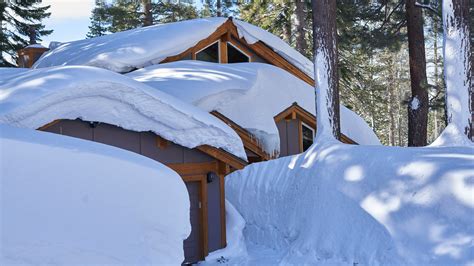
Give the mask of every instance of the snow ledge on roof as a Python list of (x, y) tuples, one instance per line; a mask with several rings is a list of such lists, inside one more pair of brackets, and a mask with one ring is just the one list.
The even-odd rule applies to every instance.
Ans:
[(125, 76), (98, 68), (73, 66), (74, 67), (55, 67), (27, 71), (17, 75), (5, 82), (0, 82), (0, 122), (20, 127), (37, 128), (58, 119), (75, 119), (79, 118), (86, 121), (94, 121), (107, 123), (135, 131), (151, 131), (170, 141), (189, 148), (205, 145), (221, 148), (245, 160), (246, 156), (241, 139), (231, 128), (215, 117), (195, 107)]

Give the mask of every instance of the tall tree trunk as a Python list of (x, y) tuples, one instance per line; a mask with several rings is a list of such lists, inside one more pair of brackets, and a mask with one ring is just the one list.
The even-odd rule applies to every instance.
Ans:
[(217, 17), (221, 17), (222, 15), (222, 5), (221, 0), (217, 0), (216, 3), (216, 13)]
[(151, 10), (151, 0), (142, 0), (142, 5), (144, 12), (144, 17), (143, 26), (149, 26), (153, 24), (153, 18)]
[(409, 51), (410, 76), (411, 80), (411, 99), (408, 108), (408, 146), (425, 146), (427, 142), (428, 105), (428, 98), (425, 51), (423, 25), (422, 9), (415, 6), (416, 0), (406, 0), (406, 11), (408, 35)]
[(298, 51), (302, 54), (306, 56), (307, 54), (307, 45), (305, 37), (306, 19), (306, 15), (305, 8), (306, 2), (304, 1), (299, 0), (295, 0), (295, 26), (296, 50)]
[(470, 44), (469, 36), (470, 32), (469, 15), (469, 0), (443, 0), (443, 6), (442, 15), (444, 31), (444, 45), (443, 50), (446, 87), (446, 106), (448, 125), (445, 131), (448, 135), (444, 135), (445, 138), (452, 138), (452, 144), (461, 144), (462, 140), (467, 140), (465, 137), (472, 139), (473, 130), (472, 128), (473, 110), (472, 101), (473, 97), (472, 68)]
[[(387, 91), (389, 99), (387, 106), (387, 111), (389, 118), (389, 143), (391, 146), (395, 146), (395, 127), (394, 106), (396, 103), (394, 91), (394, 87), (392, 86), (387, 86)], [(393, 59), (389, 54), (388, 63), (390, 67), (389, 69), (388, 84), (395, 84), (397, 87), (397, 83), (395, 79), (395, 74), (396, 68), (393, 61)]]
[(283, 26), (283, 38), (290, 46), (292, 42), (292, 23), (291, 19), (292, 13), (290, 7), (290, 5), (283, 2), (284, 25)]
[(339, 104), (338, 76), (337, 67), (337, 45), (336, 22), (336, 0), (312, 0), (313, 24), (314, 60), (315, 76), (316, 103), (317, 123), (317, 132), (316, 139), (326, 137), (340, 139)]

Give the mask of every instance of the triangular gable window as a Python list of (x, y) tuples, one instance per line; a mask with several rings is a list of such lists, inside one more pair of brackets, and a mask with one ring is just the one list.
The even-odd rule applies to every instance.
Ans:
[(220, 62), (219, 57), (220, 59), (219, 48), (219, 41), (216, 42), (210, 45), (196, 53), (196, 60), (204, 61), (209, 62), (219, 63)]

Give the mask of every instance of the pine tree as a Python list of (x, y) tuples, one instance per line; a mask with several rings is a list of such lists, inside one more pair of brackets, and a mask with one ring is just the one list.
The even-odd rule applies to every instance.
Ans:
[(107, 9), (108, 7), (105, 0), (96, 0), (94, 9), (92, 11), (92, 15), (90, 18), (91, 24), (89, 27), (89, 31), (86, 36), (87, 38), (91, 38), (106, 35), (108, 31), (109, 24), (110, 24), (108, 20)]
[(41, 0), (24, 0), (22, 1), (0, 1), (0, 66), (14, 66), (17, 58), (17, 50), (21, 49), (29, 44), (33, 44), (41, 40), (41, 36), (46, 36), (52, 33), (52, 30), (46, 30), (42, 20), (50, 16), (48, 10), (50, 6), (41, 6)]
[(313, 32), (315, 75), (315, 81), (317, 85), (316, 91), (317, 121), (317, 136), (332, 136), (338, 140), (340, 136), (339, 105), (338, 74), (337, 69), (337, 43), (336, 20), (336, 0), (319, 0), (317, 1), (312, 1), (313, 23)]
[(200, 16), (203, 17), (229, 17), (234, 16), (237, 14), (236, 5), (240, 2), (237, 0), (200, 0), (203, 4), (203, 8), (200, 12)]
[(193, 19), (198, 17), (198, 12), (194, 6), (190, 4), (178, 2), (179, 3), (164, 2), (161, 2), (153, 4), (152, 12), (154, 16), (154, 20), (160, 23), (164, 23), (180, 21), (184, 20)]
[(143, 20), (141, 19), (142, 13), (142, 2), (139, 0), (115, 0), (112, 4), (108, 9), (108, 14), (110, 21), (110, 26), (107, 31), (114, 33), (136, 28), (143, 26)]

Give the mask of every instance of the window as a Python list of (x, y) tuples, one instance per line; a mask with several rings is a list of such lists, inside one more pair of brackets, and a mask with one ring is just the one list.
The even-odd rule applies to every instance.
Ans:
[(200, 51), (196, 53), (196, 60), (211, 62), (219, 63), (220, 62), (219, 57), (219, 42), (216, 42), (208, 46)]
[(233, 45), (231, 43), (227, 42), (227, 49), (228, 59), (228, 63), (235, 63), (246, 62), (250, 62), (250, 57), (243, 53), (243, 52)]
[(302, 140), (303, 152), (307, 150), (313, 143), (314, 137), (314, 130), (306, 124), (304, 123), (302, 123)]

